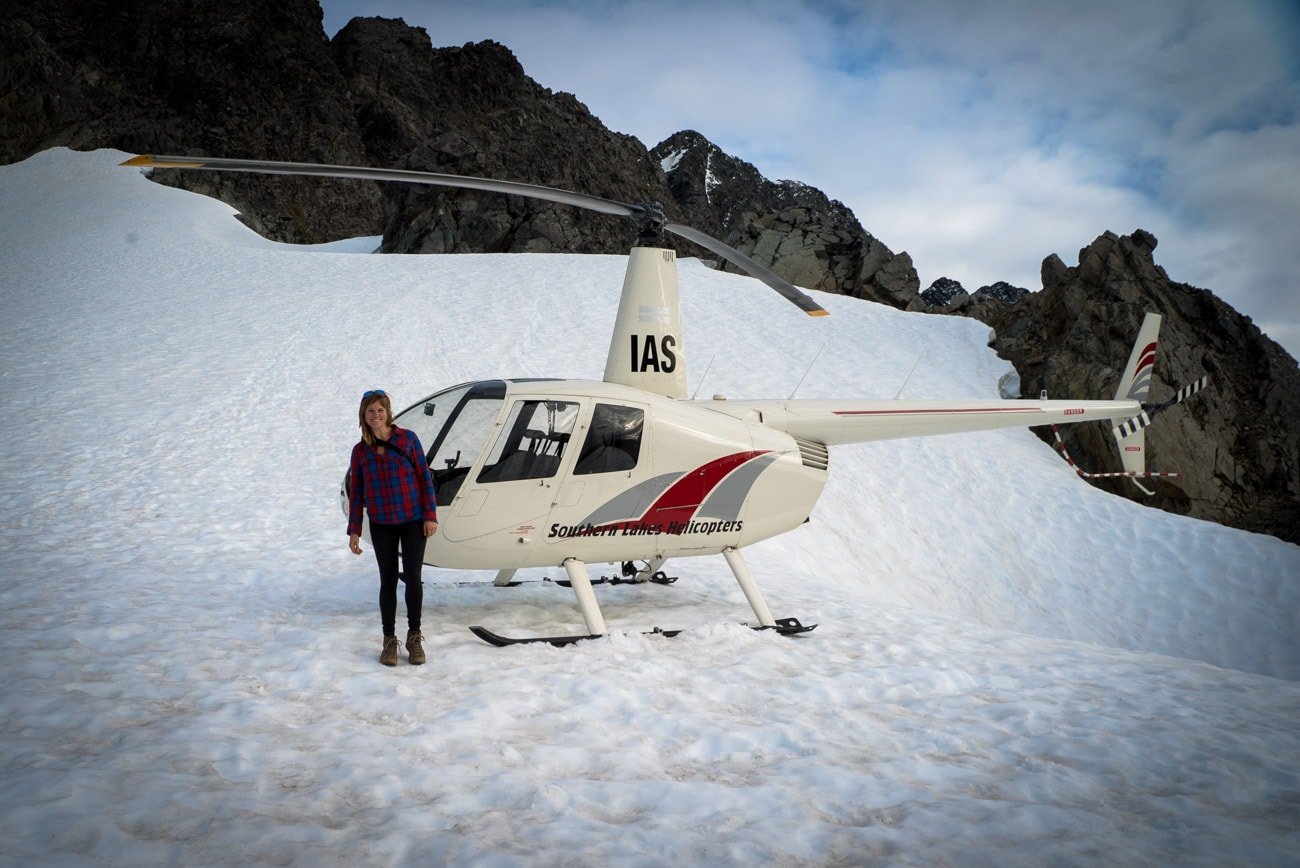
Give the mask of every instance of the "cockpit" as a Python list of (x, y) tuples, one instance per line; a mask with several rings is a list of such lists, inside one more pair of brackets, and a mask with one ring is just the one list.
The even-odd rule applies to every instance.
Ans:
[[(502, 419), (503, 404), (511, 385), (553, 381), (531, 380), (489, 380), (454, 386), (416, 403), (395, 418), (397, 425), (415, 432), (427, 450), (428, 463), (434, 479), (438, 506), (451, 505), (499, 422), (500, 428), (472, 482), (485, 484), (555, 477), (567, 452), (583, 406), (577, 400), (522, 397), (514, 400)], [(639, 462), (644, 424), (644, 409), (609, 403), (597, 403), (572, 472), (575, 476), (632, 470)]]

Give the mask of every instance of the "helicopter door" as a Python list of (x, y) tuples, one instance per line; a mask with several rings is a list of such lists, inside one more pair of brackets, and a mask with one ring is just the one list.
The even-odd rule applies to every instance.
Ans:
[(569, 401), (520, 398), (513, 402), (481, 467), (463, 485), (460, 499), (453, 510), (453, 521), (446, 531), (450, 541), (467, 540), (499, 531), (527, 537), (540, 530), (554, 500), (560, 466), (565, 457), (578, 414), (579, 403)]
[(648, 407), (627, 402), (597, 401), (592, 408), (573, 466), (547, 525), (546, 544), (564, 544), (575, 536), (583, 536), (588, 553), (609, 548), (612, 558), (628, 544), (618, 534), (600, 533), (586, 537), (592, 527), (610, 526), (638, 519), (662, 489), (649, 482), (654, 467), (646, 434)]

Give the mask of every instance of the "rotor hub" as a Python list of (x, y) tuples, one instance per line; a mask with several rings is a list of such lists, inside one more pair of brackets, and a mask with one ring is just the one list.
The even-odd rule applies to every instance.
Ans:
[(637, 221), (637, 236), (634, 246), (645, 247), (665, 247), (665, 231), (666, 217), (662, 204), (656, 201), (642, 202), (635, 205), (636, 211), (632, 219)]

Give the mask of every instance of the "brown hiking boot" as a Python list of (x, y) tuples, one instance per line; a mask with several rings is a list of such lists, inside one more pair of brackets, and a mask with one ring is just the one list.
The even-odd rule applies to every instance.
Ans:
[(407, 635), (406, 646), (411, 664), (416, 665), (424, 664), (427, 658), (424, 650), (421, 645), (423, 637), (419, 631), (413, 630), (409, 630)]
[(399, 647), (399, 641), (395, 635), (384, 637), (384, 645), (379, 660), (383, 665), (394, 666), (398, 663)]

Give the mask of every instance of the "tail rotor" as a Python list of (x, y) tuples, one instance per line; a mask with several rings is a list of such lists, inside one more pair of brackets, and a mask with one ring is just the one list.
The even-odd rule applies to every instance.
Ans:
[(1208, 375), (1202, 377), (1193, 383), (1178, 390), (1174, 397), (1169, 400), (1159, 404), (1143, 404), (1143, 412), (1114, 428), (1113, 432), (1118, 442), (1149, 426), (1157, 415), (1178, 404), (1202, 390), (1208, 383), (1209, 379)]

